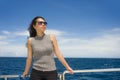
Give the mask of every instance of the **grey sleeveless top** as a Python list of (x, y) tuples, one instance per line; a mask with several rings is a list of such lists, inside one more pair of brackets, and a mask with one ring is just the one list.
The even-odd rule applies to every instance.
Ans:
[(33, 54), (33, 68), (40, 71), (49, 71), (56, 70), (56, 68), (54, 58), (54, 53), (53, 46), (52, 42), (50, 38), (50, 35), (47, 35), (45, 34), (41, 37), (39, 37), (37, 36), (32, 39), (31, 43)]

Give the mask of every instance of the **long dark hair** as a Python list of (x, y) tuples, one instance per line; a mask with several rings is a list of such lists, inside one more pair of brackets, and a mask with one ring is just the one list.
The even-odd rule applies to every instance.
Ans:
[(30, 24), (28, 30), (30, 35), (28, 36), (31, 37), (35, 37), (37, 35), (36, 31), (33, 26), (34, 25), (36, 24), (36, 20), (39, 18), (42, 18), (44, 20), (46, 19), (40, 16), (36, 16), (35, 19), (34, 17)]

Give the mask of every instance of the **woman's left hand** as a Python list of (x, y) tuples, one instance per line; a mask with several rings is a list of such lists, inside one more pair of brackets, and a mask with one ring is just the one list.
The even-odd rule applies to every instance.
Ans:
[(74, 73), (74, 72), (72, 68), (68, 67), (67, 69), (71, 75), (72, 74)]

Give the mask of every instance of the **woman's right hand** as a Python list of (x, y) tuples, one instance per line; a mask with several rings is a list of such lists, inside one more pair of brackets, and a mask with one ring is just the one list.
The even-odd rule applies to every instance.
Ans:
[(74, 73), (74, 72), (72, 68), (68, 67), (67, 69), (71, 75), (72, 74)]
[(27, 72), (23, 72), (23, 74), (22, 75), (24, 79), (28, 74)]

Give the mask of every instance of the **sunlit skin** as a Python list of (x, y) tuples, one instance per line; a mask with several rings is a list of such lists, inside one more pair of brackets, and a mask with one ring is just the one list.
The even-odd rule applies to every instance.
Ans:
[[(59, 60), (69, 72), (70, 74), (74, 74), (73, 73), (72, 67), (71, 69), (70, 67), (65, 60), (61, 53), (59, 49), (55, 35), (51, 34), (50, 33), (50, 37), (54, 47), (54, 51), (56, 56), (57, 56)], [(26, 60), (26, 64), (25, 71), (23, 73), (23, 77), (24, 77), (28, 74), (32, 61), (32, 55), (33, 57), (32, 51), (31, 42), (32, 38), (29, 38), (27, 43), (29, 44), (27, 45), (28, 51), (28, 55)], [(34, 25), (33, 26), (37, 33), (37, 36), (41, 37), (44, 33), (44, 32), (46, 29), (46, 25), (42, 24), (43, 25), (39, 25), (37, 22), (41, 21), (44, 22), (45, 22), (43, 19), (39, 18), (35, 21), (37, 21), (36, 24)]]

